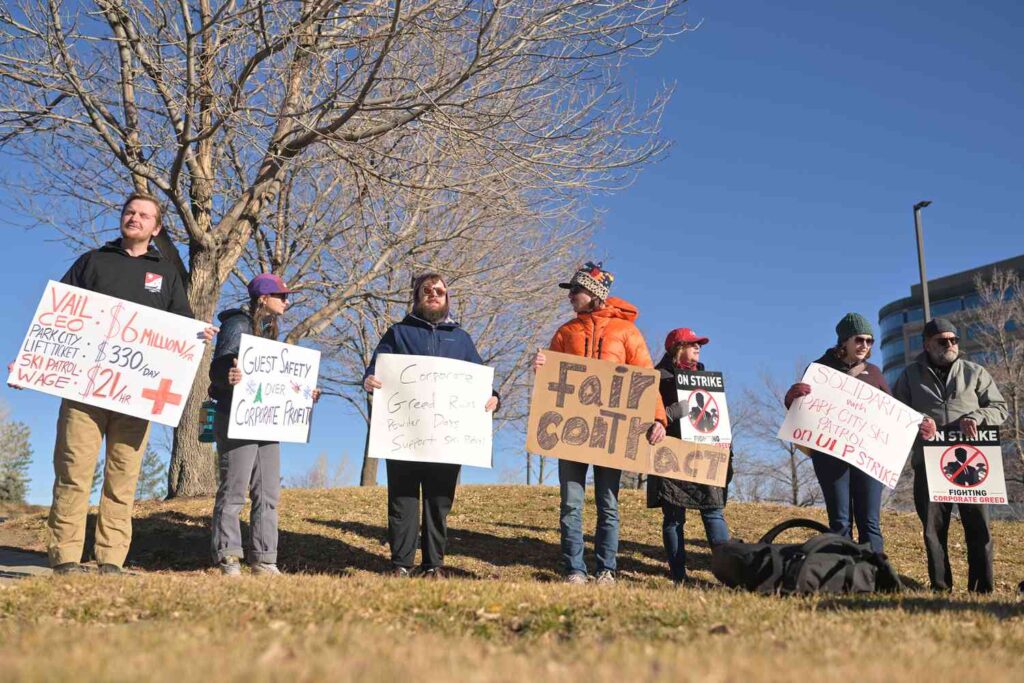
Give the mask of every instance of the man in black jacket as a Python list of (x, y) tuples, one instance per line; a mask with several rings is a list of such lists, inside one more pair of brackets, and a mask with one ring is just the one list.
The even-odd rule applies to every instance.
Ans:
[[(106, 462), (95, 537), (95, 555), (101, 573), (119, 574), (130, 545), (132, 508), (142, 459), (148, 439), (149, 421), (64, 398), (60, 406), (54, 455), (55, 478), (52, 504), (48, 520), (48, 552), (51, 566), (57, 574), (78, 572), (84, 548), (85, 530), (93, 476), (101, 444), (106, 438)], [(123, 203), (120, 222), (121, 237), (80, 256), (60, 281), (65, 284), (93, 291), (179, 315), (193, 317), (181, 276), (172, 264), (163, 258), (151, 241), (161, 230), (161, 208), (157, 198), (136, 192)], [(210, 326), (202, 334), (207, 341), (213, 338), (217, 328)]]

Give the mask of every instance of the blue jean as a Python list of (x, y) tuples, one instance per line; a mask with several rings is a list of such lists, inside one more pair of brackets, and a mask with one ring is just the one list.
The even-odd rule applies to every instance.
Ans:
[[(584, 545), (582, 525), (582, 513), (584, 501), (586, 476), (589, 464), (559, 459), (559, 476), (561, 500), (560, 511), (560, 532), (562, 557), (565, 570), (569, 574), (576, 573), (586, 575), (587, 569), (584, 559)], [(595, 538), (596, 572), (615, 571), (619, 536), (618, 494), (621, 474), (619, 470), (594, 465), (594, 484), (598, 517)]]
[(853, 520), (857, 525), (859, 543), (869, 543), (873, 551), (880, 552), (884, 549), (880, 525), (880, 509), (883, 486), (881, 482), (840, 459), (827, 455), (817, 453), (811, 456), (813, 467), (824, 497), (829, 521), (829, 527), (832, 532), (852, 539), (851, 504)]
[[(679, 582), (686, 578), (684, 528), (686, 517), (686, 507), (664, 503), (662, 507), (663, 515), (662, 531), (664, 545), (673, 581)], [(723, 508), (711, 508), (699, 510), (709, 545), (713, 546), (729, 541), (730, 535), (724, 517)]]

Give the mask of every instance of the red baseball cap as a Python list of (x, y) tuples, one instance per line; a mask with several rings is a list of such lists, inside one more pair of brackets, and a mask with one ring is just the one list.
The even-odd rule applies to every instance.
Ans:
[(270, 294), (288, 294), (292, 292), (286, 285), (280, 276), (272, 273), (261, 273), (251, 280), (247, 288), (250, 296), (255, 297)]
[(666, 352), (671, 352), (674, 347), (681, 344), (695, 342), (701, 345), (706, 345), (709, 341), (709, 337), (699, 337), (689, 328), (677, 328), (668, 333), (665, 342), (665, 348)]

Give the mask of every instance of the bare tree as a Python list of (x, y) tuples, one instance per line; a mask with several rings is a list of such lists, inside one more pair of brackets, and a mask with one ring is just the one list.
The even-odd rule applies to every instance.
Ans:
[(297, 488), (335, 488), (343, 486), (350, 480), (350, 463), (347, 455), (342, 455), (332, 470), (328, 456), (326, 452), (321, 452), (313, 466), (302, 474), (292, 478), (289, 482), (289, 486)]
[(763, 371), (759, 385), (745, 389), (737, 414), (741, 416), (742, 426), (738, 439), (734, 439), (734, 448), (744, 454), (733, 463), (738, 492), (750, 499), (784, 503), (801, 507), (812, 506), (821, 501), (821, 495), (810, 459), (793, 444), (778, 439), (776, 435), (785, 417), (784, 396), (790, 384), (781, 382)]
[(1006, 462), (1006, 475), (1008, 480), (1013, 479), (1019, 484), (1024, 484), (1024, 402), (1024, 284), (1015, 272), (995, 269), (987, 279), (981, 275), (975, 277), (975, 287), (980, 300), (978, 307), (970, 309), (965, 315), (967, 321), (966, 336), (981, 347), (984, 357), (982, 361), (996, 383), (1007, 402), (1010, 416), (999, 432), (1005, 445), (1004, 454), (1016, 462)]
[[(570, 206), (593, 190), (622, 187), (642, 164), (664, 152), (656, 133), (667, 92), (640, 108), (622, 94), (619, 75), (625, 60), (651, 55), (665, 37), (686, 30), (680, 0), (610, 0), (606, 2), (513, 0), (469, 3), (458, 0), (322, 0), (182, 3), (169, 0), (97, 0), (78, 2), (20, 0), (0, 6), (0, 143), (7, 154), (21, 159), (35, 172), (5, 178), (24, 210), (53, 227), (77, 226), (64, 234), (72, 244), (88, 245), (97, 237), (79, 229), (115, 206), (129, 185), (163, 195), (169, 207), (168, 225), (158, 242), (185, 275), (190, 303), (198, 319), (211, 319), (222, 287), (247, 249), (266, 250), (260, 234), (278, 231), (282, 197), (317, 193), (304, 170), (331, 163), (350, 198), (351, 228), (374, 226), (384, 237), (391, 228), (388, 200), (359, 190), (403, 180), (427, 160), (444, 171), (449, 202), (459, 203), (485, 185), (532, 206)], [(376, 241), (334, 258), (364, 262), (363, 277), (321, 282), (333, 292), (288, 335), (291, 340), (316, 337), (353, 321), (372, 328), (368, 313), (350, 310), (355, 299), (386, 309), (395, 301), (365, 295), (369, 282), (400, 284), (404, 279), (382, 271), (426, 262), (423, 252), (384, 248)], [(210, 451), (199, 443), (199, 406), (206, 393), (207, 354), (176, 434), (169, 472), (168, 496), (209, 494), (216, 484)], [(309, 269), (328, 258), (317, 241), (275, 240), (278, 255), (300, 250)], [(327, 231), (327, 224), (314, 215), (312, 226)], [(187, 247), (184, 260), (179, 259), (175, 243)]]

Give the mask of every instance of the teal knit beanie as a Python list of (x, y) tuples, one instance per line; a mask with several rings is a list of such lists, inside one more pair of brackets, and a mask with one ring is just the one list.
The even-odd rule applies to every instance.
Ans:
[(841, 344), (851, 337), (858, 335), (865, 335), (874, 336), (872, 325), (865, 317), (859, 314), (851, 312), (844, 316), (836, 326), (836, 331), (839, 343)]

